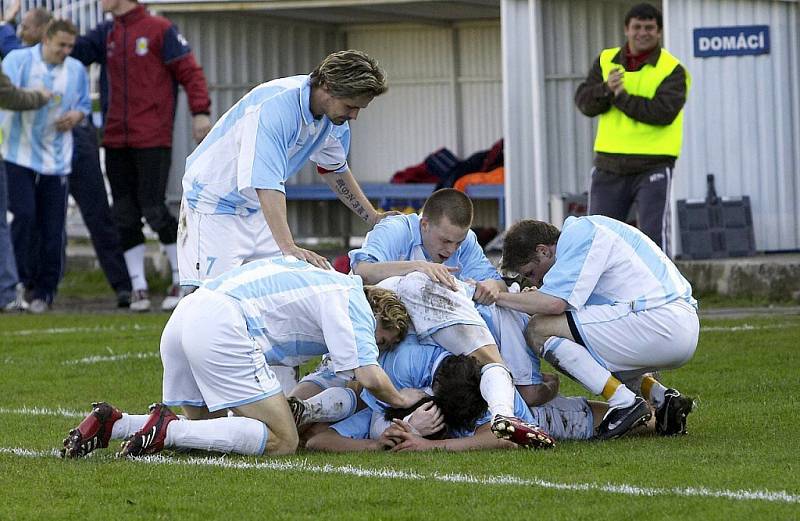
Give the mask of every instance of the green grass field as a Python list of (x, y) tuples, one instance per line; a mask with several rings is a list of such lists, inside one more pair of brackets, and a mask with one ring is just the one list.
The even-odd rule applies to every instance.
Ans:
[[(698, 408), (690, 417), (688, 437), (666, 439), (654, 436), (638, 436), (610, 442), (562, 442), (555, 451), (501, 451), (474, 453), (327, 455), (304, 452), (291, 457), (188, 456), (165, 452), (163, 456), (139, 461), (115, 460), (112, 450), (103, 450), (83, 461), (62, 461), (54, 455), (67, 431), (79, 422), (93, 400), (106, 400), (130, 412), (143, 412), (148, 404), (160, 398), (161, 365), (157, 355), (159, 335), (167, 314), (139, 315), (113, 314), (0, 315), (0, 520), (29, 519), (437, 519), (593, 519), (800, 519), (800, 445), (797, 440), (800, 387), (800, 316), (704, 321), (700, 344), (693, 360), (685, 368), (664, 374), (665, 382), (697, 397)], [(562, 378), (563, 394), (579, 394), (578, 387)]]

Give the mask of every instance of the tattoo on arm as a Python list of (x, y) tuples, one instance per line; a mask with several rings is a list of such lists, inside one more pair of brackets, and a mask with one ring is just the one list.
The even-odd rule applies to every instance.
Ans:
[(347, 201), (347, 203), (351, 208), (362, 220), (367, 221), (369, 217), (369, 213), (356, 198), (356, 197), (347, 186), (343, 179), (340, 178), (336, 180), (336, 184), (338, 191)]

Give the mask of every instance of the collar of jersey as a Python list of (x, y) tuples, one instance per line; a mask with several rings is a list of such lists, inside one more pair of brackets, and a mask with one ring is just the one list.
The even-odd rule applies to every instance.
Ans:
[(310, 126), (314, 121), (314, 117), (310, 107), (311, 83), (310, 74), (303, 82), (300, 89), (300, 101), (301, 113), (305, 124)]

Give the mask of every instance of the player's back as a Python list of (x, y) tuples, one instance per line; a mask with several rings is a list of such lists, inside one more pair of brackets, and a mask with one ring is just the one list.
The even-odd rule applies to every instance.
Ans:
[(681, 299), (696, 305), (691, 296), (691, 286), (674, 264), (652, 240), (635, 228), (619, 221), (603, 216), (589, 216), (578, 218), (571, 217), (566, 220), (557, 244), (556, 255), (556, 264), (545, 277), (541, 291), (563, 298), (576, 307), (588, 304), (626, 303), (636, 310), (652, 308), (677, 299)]

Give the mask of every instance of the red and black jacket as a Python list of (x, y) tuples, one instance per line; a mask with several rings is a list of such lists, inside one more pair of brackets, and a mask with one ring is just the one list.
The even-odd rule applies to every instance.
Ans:
[(87, 35), (80, 37), (72, 54), (85, 64), (102, 63), (101, 84), (107, 80), (107, 88), (100, 88), (105, 119), (104, 146), (118, 148), (171, 147), (178, 84), (182, 85), (187, 93), (192, 114), (209, 113), (210, 103), (205, 78), (186, 41), (170, 21), (162, 17), (150, 15), (143, 6), (139, 5), (126, 14), (99, 25)]

